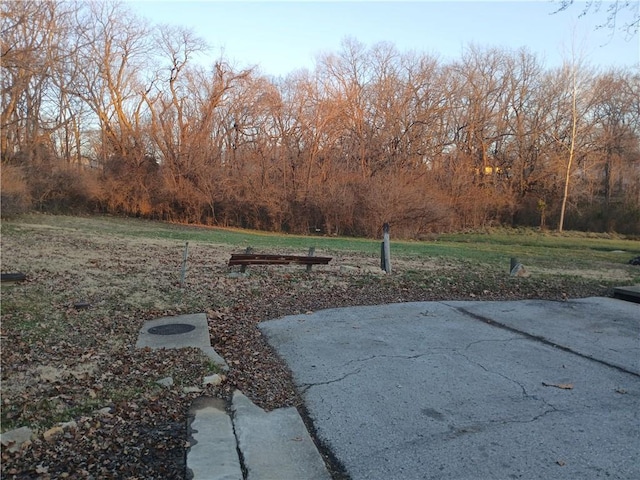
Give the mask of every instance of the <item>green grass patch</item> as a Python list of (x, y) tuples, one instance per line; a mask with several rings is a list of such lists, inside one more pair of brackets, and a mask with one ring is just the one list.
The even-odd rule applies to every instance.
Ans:
[[(392, 240), (392, 256), (412, 258), (435, 257), (481, 264), (506, 265), (513, 256), (523, 263), (542, 267), (601, 268), (600, 262), (607, 264), (627, 264), (630, 258), (640, 255), (640, 242), (613, 235), (567, 232), (560, 234), (552, 232), (542, 232), (530, 229), (497, 230), (484, 233), (467, 233), (438, 235), (434, 241), (422, 242)], [(192, 226), (145, 220), (107, 216), (85, 217), (56, 216), (36, 214), (30, 214), (9, 222), (2, 222), (5, 233), (18, 234), (24, 230), (27, 234), (29, 225), (45, 228), (65, 229), (74, 232), (141, 238), (199, 242), (229, 246), (237, 253), (249, 246), (259, 251), (286, 251), (303, 255), (312, 246), (320, 251), (356, 253), (369, 256), (380, 256), (380, 240), (334, 237), (288, 235), (233, 229)]]

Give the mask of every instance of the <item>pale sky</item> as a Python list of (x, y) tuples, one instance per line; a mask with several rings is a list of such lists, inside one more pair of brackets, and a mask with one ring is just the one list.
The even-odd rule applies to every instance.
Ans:
[[(552, 68), (571, 58), (572, 43), (585, 63), (595, 67), (630, 66), (638, 68), (640, 60), (640, 34), (628, 40), (622, 32), (595, 28), (605, 20), (606, 1), (599, 12), (580, 17), (584, 1), (579, 0), (567, 11), (553, 14), (558, 5), (550, 0), (532, 1), (521, 0), (501, 1), (365, 1), (237, 1), (231, 2), (213, 1), (130, 0), (125, 2), (136, 13), (146, 18), (153, 24), (170, 24), (190, 27), (212, 46), (211, 60), (217, 59), (222, 51), (223, 57), (239, 68), (256, 66), (266, 75), (282, 76), (301, 68), (313, 69), (316, 55), (323, 52), (337, 52), (344, 37), (352, 37), (368, 46), (383, 41), (392, 43), (402, 52), (412, 50), (432, 54), (446, 61), (459, 59), (466, 46), (473, 44), (482, 47), (503, 47), (515, 50), (524, 47), (538, 55), (546, 67)], [(631, 19), (631, 13), (625, 9), (617, 20), (619, 24)]]

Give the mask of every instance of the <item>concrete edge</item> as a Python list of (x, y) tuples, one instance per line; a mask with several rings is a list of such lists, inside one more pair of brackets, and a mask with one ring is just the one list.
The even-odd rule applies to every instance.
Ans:
[(243, 470), (237, 447), (237, 441), (232, 420), (226, 409), (226, 402), (221, 399), (210, 397), (200, 397), (195, 399), (189, 410), (187, 420), (187, 428), (189, 447), (187, 451), (185, 465), (186, 473), (185, 477), (189, 480), (244, 480)]

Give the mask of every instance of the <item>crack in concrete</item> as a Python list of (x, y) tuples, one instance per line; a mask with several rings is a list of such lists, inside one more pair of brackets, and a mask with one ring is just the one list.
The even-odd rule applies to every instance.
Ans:
[(457, 354), (462, 357), (468, 362), (479, 367), (486, 372), (500, 377), (516, 385), (520, 388), (523, 399), (542, 403), (546, 408), (544, 411), (530, 419), (526, 420), (493, 420), (485, 423), (500, 423), (504, 424), (511, 423), (529, 423), (534, 422), (550, 413), (560, 412), (561, 410), (549, 402), (544, 398), (529, 393), (523, 383), (504, 374), (490, 369), (478, 362), (469, 358), (469, 357), (460, 351), (456, 351)]
[[(384, 354), (380, 355), (374, 355), (364, 358), (353, 359), (345, 363), (342, 367), (347, 367), (352, 364), (368, 362), (374, 360), (388, 358), (396, 358), (407, 359), (409, 360), (431, 355), (440, 354), (444, 351), (449, 351), (449, 349), (438, 349), (437, 353), (433, 351), (425, 353), (421, 353), (413, 355), (388, 355)], [(326, 385), (339, 382), (350, 376), (360, 373), (364, 367), (361, 367), (351, 372), (349, 372), (337, 378), (321, 382), (303, 383), (299, 384), (298, 387), (303, 394), (307, 392), (311, 387)]]
[(228, 408), (227, 413), (231, 420), (232, 429), (233, 435), (235, 439), (236, 445), (236, 451), (237, 453), (243, 480), (248, 480), (248, 470), (244, 456), (240, 444), (240, 440), (239, 435), (237, 431), (236, 424), (236, 413), (232, 408)]
[(586, 359), (634, 376), (640, 377), (640, 373), (630, 370), (624, 366), (619, 365), (600, 359), (588, 354), (584, 354), (570, 347), (556, 343), (540, 335), (531, 334), (479, 314), (474, 313), (462, 307), (456, 307), (449, 305), (445, 302), (440, 302), (453, 309), (476, 320), (478, 320), (488, 325), (503, 329), (510, 332), (520, 335), (525, 338), (541, 343)]
[(499, 343), (517, 341), (521, 341), (525, 339), (522, 337), (517, 337), (513, 337), (504, 339), (484, 339), (475, 341), (468, 344), (467, 345), (464, 349), (464, 350), (468, 350), (471, 346), (481, 343)]
[(298, 386), (302, 394), (306, 393), (310, 388), (320, 386), (327, 385), (335, 383), (342, 381), (348, 377), (357, 374), (361, 371), (363, 367), (361, 367), (354, 371), (349, 372), (338, 378), (321, 382), (307, 383), (303, 383)]
[(519, 386), (521, 390), (523, 398), (530, 398), (536, 400), (540, 400), (530, 395), (529, 395), (525, 387), (522, 383), (503, 374), (499, 372), (491, 370), (482, 364), (476, 361), (471, 359), (465, 354), (458, 350), (454, 351), (454, 352), (465, 359), (469, 363), (475, 365), (479, 367), (486, 372), (491, 374), (496, 375), (506, 380)]

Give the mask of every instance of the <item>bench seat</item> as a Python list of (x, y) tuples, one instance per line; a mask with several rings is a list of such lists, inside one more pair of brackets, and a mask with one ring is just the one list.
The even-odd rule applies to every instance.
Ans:
[(229, 266), (240, 265), (286, 265), (291, 263), (305, 265), (327, 265), (332, 259), (332, 257), (301, 256), (291, 255), (256, 254), (245, 254), (232, 254), (228, 264)]

